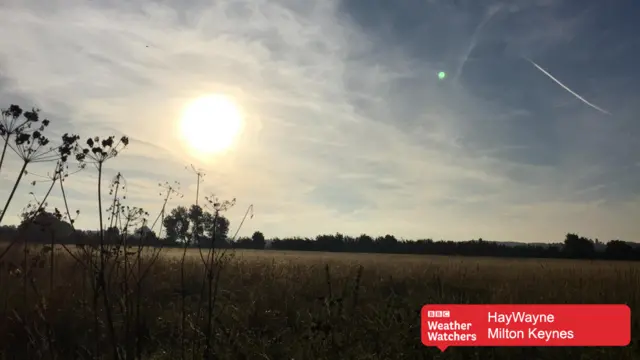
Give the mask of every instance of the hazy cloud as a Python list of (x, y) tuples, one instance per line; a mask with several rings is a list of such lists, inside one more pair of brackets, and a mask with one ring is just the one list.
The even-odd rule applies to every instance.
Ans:
[[(634, 98), (639, 93), (637, 23), (622, 3), (614, 9), (601, 2), (539, 1), (410, 1), (356, 0), (306, 2), (292, 1), (128, 1), (63, 1), (7, 0), (0, 7), (4, 37), (0, 37), (0, 97), (5, 107), (13, 102), (29, 107), (36, 104), (53, 121), (58, 133), (67, 131), (88, 135), (126, 134), (132, 138), (130, 149), (108, 164), (107, 181), (120, 170), (127, 178), (129, 201), (153, 212), (159, 210), (158, 182), (180, 180), (185, 203), (195, 197), (195, 175), (184, 169), (192, 162), (207, 173), (202, 192), (239, 200), (229, 215), (236, 226), (250, 203), (255, 205), (255, 218), (245, 224), (245, 235), (258, 228), (268, 236), (313, 235), (323, 232), (394, 234), (406, 238), (429, 237), (462, 240), (472, 238), (525, 241), (557, 241), (569, 230), (600, 238), (637, 239), (640, 234), (633, 215), (639, 208), (638, 105)], [(180, 113), (189, 100), (211, 93), (224, 93), (235, 98), (246, 117), (243, 132), (230, 152), (205, 159), (193, 158), (176, 134)], [(71, 204), (82, 212), (78, 225), (96, 227), (95, 174), (89, 171), (69, 178)], [(528, 56), (581, 95), (615, 114), (609, 117), (590, 109), (523, 59)], [(31, 189), (25, 182), (10, 215), (17, 214)], [(4, 169), (0, 175), (0, 195), (5, 195), (13, 174)], [(436, 79), (440, 70), (453, 75), (464, 63), (456, 82)], [(493, 11), (493, 15), (480, 29), (478, 25)]]

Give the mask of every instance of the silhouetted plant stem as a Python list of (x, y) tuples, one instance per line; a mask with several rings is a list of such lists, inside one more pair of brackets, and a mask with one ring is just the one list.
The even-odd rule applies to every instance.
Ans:
[[(71, 218), (70, 211), (66, 194), (63, 183), (64, 181), (64, 177), (61, 177), (59, 180), (60, 187), (66, 214), (73, 231), (75, 233), (76, 229), (74, 224), (74, 220)], [(86, 264), (71, 251), (65, 244), (61, 244), (64, 250), (82, 266), (86, 268), (92, 268)], [(83, 291), (85, 287), (83, 282)], [(84, 282), (84, 276), (83, 279)]]
[(35, 216), (41, 212), (44, 208), (46, 201), (50, 195), (54, 186), (57, 181), (57, 177), (54, 177), (51, 182), (51, 184), (48, 189), (43, 198), (39, 203), (39, 204), (35, 212)]
[[(49, 288), (50, 293), (54, 292), (53, 291), (54, 275), (54, 255), (55, 237), (55, 233), (51, 233), (50, 236), (51, 241), (50, 243), (51, 247), (50, 254), (50, 275)], [(34, 217), (37, 216), (44, 207), (46, 201), (56, 183), (57, 178), (55, 174), (51, 182), (51, 184), (48, 189), (39, 205), (34, 214)], [(56, 166), (56, 172), (58, 169), (59, 163)], [(49, 230), (53, 231), (52, 229)]]
[[(222, 266), (222, 261), (226, 253), (225, 249), (216, 259), (216, 249), (215, 242), (218, 236), (218, 221), (220, 217), (220, 211), (225, 211), (230, 207), (235, 205), (235, 198), (231, 201), (220, 201), (213, 196), (207, 199), (208, 204), (213, 208), (213, 225), (211, 231), (211, 245), (205, 262), (204, 260), (205, 276), (203, 279), (203, 288), (206, 281), (207, 286), (207, 302), (205, 340), (205, 346), (203, 358), (208, 360), (214, 358), (215, 354), (211, 340), (213, 335), (214, 319), (214, 309), (217, 298), (218, 291), (220, 283), (220, 277)], [(214, 274), (214, 267), (217, 272)], [(203, 293), (201, 288), (201, 294)]]
[[(215, 254), (214, 250), (215, 246), (216, 232), (218, 216), (218, 211), (215, 211), (214, 216), (214, 225), (212, 231), (212, 239), (209, 254), (205, 268), (205, 272), (207, 279), (208, 288), (207, 299), (207, 325), (205, 335), (205, 348), (204, 359), (210, 360), (212, 356), (211, 342), (212, 330), (213, 306), (213, 277), (213, 266)], [(216, 289), (218, 284), (216, 280)]]
[(1, 172), (8, 146), (9, 142), (9, 137), (7, 136), (4, 143), (2, 152), (0, 156), (0, 174)]
[(21, 180), (25, 173), (26, 168), (29, 163), (29, 161), (24, 161), (17, 178), (3, 208), (2, 212), (0, 212), (0, 224), (1, 224), (4, 217), (16, 191)]
[(181, 285), (181, 329), (180, 333), (181, 339), (181, 359), (184, 360), (186, 359), (185, 355), (186, 355), (185, 351), (186, 345), (185, 341), (186, 339), (186, 303), (185, 270), (185, 265), (186, 255), (188, 243), (185, 238), (185, 242), (181, 259), (180, 273)]
[(119, 354), (117, 348), (117, 343), (112, 315), (112, 311), (108, 296), (108, 291), (105, 276), (106, 259), (105, 258), (106, 252), (104, 240), (104, 234), (101, 193), (102, 188), (101, 183), (103, 166), (103, 162), (98, 162), (98, 205), (99, 215), (100, 237), (100, 268), (98, 272), (98, 282), (97, 291), (101, 291), (105, 308), (105, 312), (107, 319), (107, 324), (110, 340), (112, 346), (113, 358), (117, 360), (119, 359)]
[[(24, 312), (23, 316), (26, 320), (29, 312), (28, 297), (28, 290), (27, 281), (30, 276), (29, 271), (29, 262), (28, 255), (29, 251), (28, 242), (28, 236), (24, 236), (23, 260), (23, 273), (22, 277), (23, 283), (23, 299), (22, 299), (24, 307)], [(29, 349), (28, 340), (27, 339), (26, 348)]]
[(104, 250), (104, 241), (103, 218), (102, 209), (101, 188), (102, 166), (102, 162), (98, 162), (98, 202), (99, 216), (100, 238), (100, 248), (101, 252), (100, 256), (101, 266), (101, 270), (104, 266), (105, 258)]
[[(58, 177), (59, 176), (55, 175), (50, 186), (43, 199), (39, 203), (35, 211), (29, 215), (28, 219), (25, 219), (25, 223), (29, 223), (32, 222), (44, 207), (44, 205), (53, 188)], [(10, 195), (5, 205), (5, 209), (0, 216), (0, 222), (1, 222), (3, 215), (6, 211), (19, 184), (29, 162), (30, 161), (24, 161), (23, 166)], [(17, 238), (10, 242), (10, 243), (0, 255), (0, 259), (4, 257), (7, 252), (13, 247), (18, 238)], [(56, 171), (58, 171), (60, 166), (61, 166), (59, 162), (56, 165)], [(25, 246), (27, 245), (25, 238)], [(51, 259), (53, 262), (53, 254)], [(53, 253), (53, 246), (52, 251)], [(53, 238), (52, 241), (53, 244)]]
[(142, 359), (142, 346), (141, 342), (142, 338), (142, 334), (140, 333), (141, 327), (141, 307), (142, 287), (142, 283), (143, 279), (141, 276), (141, 253), (139, 250), (138, 255), (138, 259), (137, 268), (138, 278), (136, 283), (137, 287), (136, 302), (136, 313), (135, 318), (136, 332), (136, 353), (137, 359)]
[(54, 265), (55, 258), (54, 253), (55, 255), (55, 234), (51, 234), (51, 240), (50, 247), (51, 245), (50, 256), (50, 270), (49, 293), (50, 297), (53, 294), (55, 273), (55, 263)]
[(251, 210), (251, 218), (253, 218), (253, 204), (250, 204), (247, 209), (234, 235), (231, 240), (231, 241), (235, 241), (236, 238), (246, 219), (250, 212)]

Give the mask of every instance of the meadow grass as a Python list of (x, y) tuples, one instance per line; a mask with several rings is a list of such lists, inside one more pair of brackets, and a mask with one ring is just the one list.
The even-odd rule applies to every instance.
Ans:
[[(632, 345), (622, 348), (449, 348), (444, 352), (423, 346), (420, 341), (419, 311), (422, 305), (432, 303), (625, 303), (635, 310), (640, 303), (640, 264), (623, 262), (477, 258), (459, 257), (272, 251), (230, 250), (225, 258), (218, 258), (212, 345), (216, 359), (569, 359), (640, 359), (640, 322), (635, 314), (632, 321)], [(8, 321), (0, 322), (0, 340), (5, 358), (95, 358), (108, 347), (103, 315), (96, 324), (90, 308), (95, 295), (90, 288), (92, 274), (64, 251), (56, 248), (52, 278), (50, 265), (42, 264), (46, 259), (33, 260), (31, 278), (17, 274), (11, 260), (20, 261), (22, 254), (3, 258), (0, 280), (0, 316)], [(137, 346), (139, 357), (147, 359), (200, 359), (205, 340), (202, 320), (204, 268), (198, 250), (189, 250), (185, 267), (186, 279), (183, 293), (180, 275), (182, 249), (164, 249), (137, 289), (124, 289), (120, 282), (109, 288), (116, 333), (122, 347)], [(180, 307), (183, 295), (188, 311), (183, 330)], [(134, 327), (127, 325), (135, 311), (139, 314)], [(123, 295), (136, 292), (135, 298)]]

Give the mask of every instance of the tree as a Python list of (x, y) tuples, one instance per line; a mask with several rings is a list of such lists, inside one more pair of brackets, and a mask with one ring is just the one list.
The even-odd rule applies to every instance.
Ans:
[(370, 252), (374, 251), (375, 247), (374, 239), (370, 236), (366, 234), (361, 234), (361, 235), (357, 237), (356, 242), (359, 250), (361, 251)]
[(230, 222), (223, 216), (219, 214), (217, 217), (209, 212), (203, 212), (201, 217), (197, 220), (202, 223), (202, 230), (203, 238), (210, 239), (215, 236), (216, 240), (224, 240), (226, 241), (229, 229)]
[(253, 248), (253, 242), (251, 238), (247, 237), (241, 237), (234, 241), (233, 247), (245, 249), (248, 249)]
[(252, 236), (252, 244), (254, 248), (259, 249), (264, 249), (266, 243), (265, 238), (262, 232), (258, 231), (255, 231)]
[(172, 210), (164, 219), (163, 224), (166, 230), (167, 240), (172, 241), (179, 241), (202, 246), (210, 246), (211, 240), (215, 235), (215, 241), (220, 242), (226, 242), (230, 224), (228, 219), (221, 215), (215, 216), (198, 205), (193, 205), (188, 208), (180, 206)]
[(187, 213), (187, 217), (189, 221), (190, 227), (189, 239), (199, 244), (201, 243), (202, 239), (205, 235), (205, 229), (207, 226), (208, 219), (206, 218), (205, 213), (201, 206), (197, 205), (192, 205), (189, 209)]
[(22, 220), (18, 228), (23, 232), (23, 236), (31, 241), (40, 242), (45, 241), (46, 237), (42, 236), (46, 234), (53, 237), (57, 240), (61, 240), (69, 236), (74, 232), (72, 226), (68, 223), (55, 216), (55, 214), (44, 210), (40, 210), (34, 215), (27, 213), (21, 214)]
[(335, 252), (343, 251), (344, 244), (343, 241), (343, 235), (339, 233), (335, 234), (337, 235), (324, 234), (316, 236), (316, 241), (315, 243), (317, 250), (324, 251), (337, 251)]
[(105, 238), (107, 243), (115, 243), (119, 241), (120, 237), (120, 230), (119, 228), (115, 226), (110, 226), (112, 227), (107, 228), (105, 232)]
[(393, 236), (389, 234), (388, 234), (383, 237), (379, 237), (376, 241), (378, 244), (381, 250), (385, 252), (393, 252), (396, 248), (398, 244), (398, 243), (397, 239)]
[(564, 245), (564, 251), (568, 254), (573, 257), (587, 258), (593, 256), (595, 252), (595, 247), (593, 241), (589, 239), (584, 237), (580, 237), (576, 234), (568, 233), (565, 238)]
[(628, 259), (633, 258), (634, 250), (632, 246), (625, 242), (620, 240), (612, 240), (607, 243), (605, 251), (608, 257), (615, 259)]
[(172, 209), (170, 213), (164, 218), (163, 222), (166, 232), (166, 236), (168, 240), (174, 242), (178, 241), (190, 243), (189, 228), (190, 223), (189, 218), (189, 213), (186, 207), (180, 205), (179, 207)]

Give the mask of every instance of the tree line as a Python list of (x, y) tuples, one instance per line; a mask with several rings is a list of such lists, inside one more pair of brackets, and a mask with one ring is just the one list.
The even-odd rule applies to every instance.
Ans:
[[(553, 244), (507, 244), (480, 239), (467, 241), (435, 241), (431, 239), (411, 240), (398, 239), (392, 235), (374, 237), (364, 234), (354, 237), (339, 233), (318, 235), (314, 238), (266, 238), (262, 232), (257, 231), (250, 237), (235, 238), (235, 234), (229, 237), (230, 221), (219, 212), (211, 212), (197, 205), (179, 206), (171, 210), (162, 220), (162, 229), (164, 233), (159, 237), (150, 229), (144, 225), (125, 234), (120, 229), (113, 227), (106, 230), (105, 242), (117, 242), (126, 237), (128, 244), (133, 245), (143, 244), (149, 246), (183, 247), (185, 246), (207, 248), (211, 247), (226, 248), (337, 252), (447, 255), (540, 258), (608, 259), (615, 260), (640, 260), (640, 248), (635, 244), (616, 239), (605, 243), (571, 233), (566, 234), (564, 241)], [(24, 220), (18, 227), (6, 226), (0, 227), (0, 239), (6, 238), (22, 230), (22, 236), (30, 236), (30, 242), (51, 243), (50, 237), (55, 235), (57, 243), (91, 244), (98, 241), (98, 232), (84, 231), (73, 231), (69, 225), (53, 215), (44, 212), (39, 221), (32, 221), (27, 225)], [(47, 224), (47, 230), (37, 224)], [(30, 226), (38, 229), (25, 229)]]
[(309, 251), (351, 252), (440, 255), (540, 258), (606, 259), (613, 260), (640, 260), (640, 248), (634, 244), (619, 240), (609, 241), (606, 245), (594, 240), (571, 233), (566, 234), (564, 241), (560, 243), (550, 244), (507, 244), (480, 239), (467, 241), (435, 241), (431, 239), (413, 240), (399, 240), (391, 234), (374, 238), (365, 234), (355, 237), (345, 235), (338, 233), (331, 235), (319, 235), (314, 238), (275, 238), (267, 240), (261, 232), (255, 232), (251, 238), (240, 238), (232, 244), (234, 248)]

